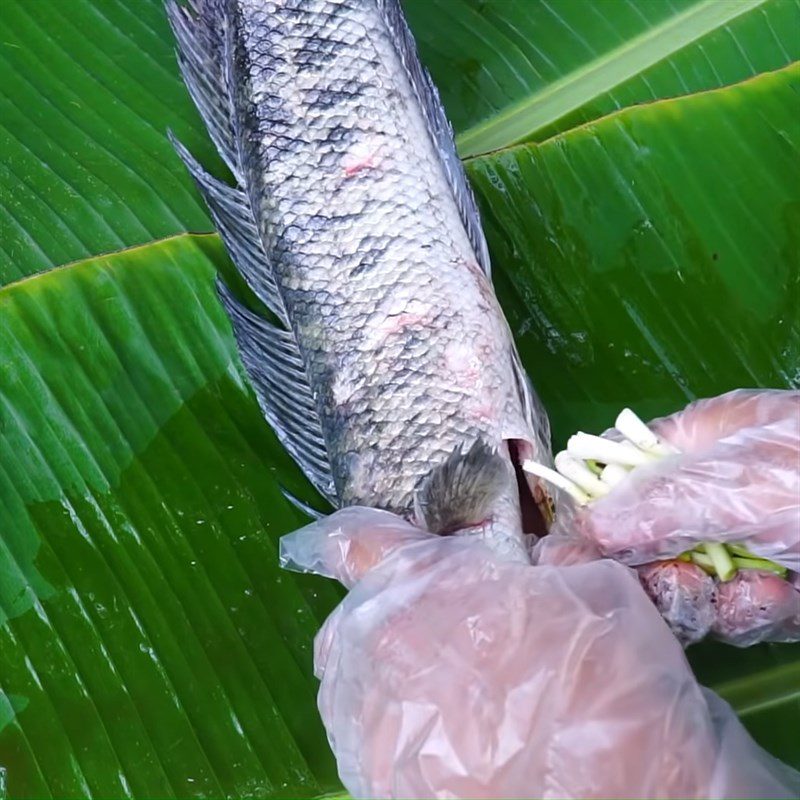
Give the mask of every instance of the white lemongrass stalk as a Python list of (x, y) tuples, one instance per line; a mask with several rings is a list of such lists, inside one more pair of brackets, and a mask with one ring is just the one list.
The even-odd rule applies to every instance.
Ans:
[(526, 460), (521, 464), (523, 471), (541, 478), (563, 490), (573, 497), (579, 504), (584, 505), (588, 503), (591, 498), (578, 486), (572, 481), (559, 473), (540, 463), (530, 460)]
[(621, 411), (615, 422), (616, 429), (628, 440), (638, 448), (656, 456), (664, 456), (677, 453), (677, 449), (664, 442), (630, 409), (626, 408)]
[(618, 464), (609, 464), (603, 468), (600, 476), (601, 480), (610, 487), (613, 487), (624, 481), (629, 474), (629, 470)]
[(616, 464), (633, 467), (649, 463), (655, 460), (655, 456), (640, 450), (629, 443), (619, 443), (601, 437), (580, 432), (570, 437), (568, 441), (567, 450), (573, 457), (586, 460), (594, 460), (604, 464)]
[(611, 488), (601, 480), (584, 462), (574, 458), (569, 453), (562, 451), (555, 456), (555, 465), (558, 472), (572, 481), (592, 497), (597, 497), (607, 494)]

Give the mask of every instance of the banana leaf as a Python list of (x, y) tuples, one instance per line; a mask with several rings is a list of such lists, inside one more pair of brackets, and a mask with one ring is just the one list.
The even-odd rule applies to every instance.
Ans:
[[(241, 367), (228, 323), (214, 293), (214, 275), (231, 269), (214, 235), (211, 222), (165, 135), (170, 127), (217, 176), (226, 176), (180, 81), (160, 0), (5, 0), (0, 28), (0, 435), (0, 792), (12, 797), (314, 796), (340, 788), (315, 708), (310, 646), (313, 634), (342, 594), (331, 582), (282, 573), (276, 564), (276, 539), (305, 520), (280, 491), (282, 487), (312, 504), (316, 498), (265, 425)], [(579, 426), (600, 430), (623, 404), (649, 415), (672, 410), (692, 397), (746, 384), (796, 386), (800, 327), (791, 302), (797, 290), (800, 196), (797, 69), (784, 66), (800, 57), (797, 0), (588, 4), (574, 0), (408, 0), (408, 15), (459, 135), (467, 162), (486, 223), (498, 290), (530, 371), (551, 412), (557, 441)], [(777, 755), (800, 766), (800, 749), (792, 730), (800, 705), (800, 654), (798, 646), (765, 646), (743, 651), (703, 645), (691, 656), (699, 677), (732, 701), (755, 736)]]
[(497, 272), (498, 289), (527, 366), (550, 414), (556, 442), (579, 430), (601, 431), (612, 425), (617, 412), (634, 399), (643, 418), (668, 413), (698, 396), (710, 396), (740, 386), (792, 386), (800, 377), (800, 329), (797, 318), (800, 211), (800, 63), (728, 88), (632, 108), (533, 146), (523, 145), (467, 161), (468, 173), (476, 189)]
[(482, 0), (406, 0), (405, 6), (428, 65), (458, 134), (457, 141), (462, 156), (472, 156), (525, 141), (538, 141), (624, 107), (724, 86), (785, 65), (800, 58), (800, 3), (795, 0), (678, 0), (674, 2), (588, 2), (584, 0), (504, 0), (495, 3)]
[(227, 317), (217, 301), (213, 274), (224, 258), (218, 238), (183, 236), (65, 266), (5, 287), (0, 293), (0, 420), (0, 530), (0, 760), (11, 797), (312, 796), (337, 786), (333, 762), (316, 713), (311, 638), (340, 596), (333, 583), (289, 575), (278, 569), (277, 538), (304, 520), (282, 495), (278, 481), (297, 490), (301, 484), (294, 467), (266, 426), (242, 374)]
[(178, 75), (172, 39), (160, 0), (7, 0), (2, 6), (0, 64), (0, 285), (54, 266), (188, 231), (210, 231), (211, 225), (202, 202), (165, 134), (169, 128), (219, 177), (225, 170)]

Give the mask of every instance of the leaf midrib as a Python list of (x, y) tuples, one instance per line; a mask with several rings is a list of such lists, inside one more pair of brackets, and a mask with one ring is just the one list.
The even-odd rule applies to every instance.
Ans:
[(194, 241), (213, 241), (220, 237), (214, 229), (208, 231), (185, 231), (161, 237), (151, 239), (147, 241), (94, 255), (84, 257), (53, 266), (46, 267), (41, 270), (21, 277), (0, 286), (0, 299), (6, 296), (10, 289), (15, 291), (18, 287), (37, 283), (42, 280), (46, 280), (48, 276), (67, 270), (82, 268), (91, 268), (99, 263), (106, 261), (122, 254), (126, 254), (175, 241), (186, 239)]
[(732, 2), (717, 0), (702, 0), (694, 6), (653, 27), (566, 75), (529, 96), (507, 107), (492, 117), (473, 126), (456, 137), (458, 151), (462, 158), (479, 155), (525, 141), (571, 112), (606, 94), (621, 84), (697, 40), (723, 27), (736, 18), (764, 4), (768, 0), (736, 0)]
[(800, 662), (791, 662), (774, 667), (768, 670), (762, 670), (758, 674), (730, 680), (715, 684), (711, 687), (736, 709), (739, 716), (745, 716), (795, 700), (800, 700)]

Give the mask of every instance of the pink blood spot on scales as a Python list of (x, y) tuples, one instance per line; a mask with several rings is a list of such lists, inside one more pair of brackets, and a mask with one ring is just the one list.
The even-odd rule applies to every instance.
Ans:
[(342, 157), (341, 164), (346, 178), (352, 177), (364, 170), (376, 168), (380, 161), (379, 155), (380, 145), (376, 146), (372, 146), (368, 143), (362, 143), (356, 145)]
[(485, 402), (483, 403), (479, 403), (474, 405), (469, 408), (470, 414), (474, 419), (482, 421), (493, 421), (496, 416), (494, 407), (490, 404)]
[(482, 356), (485, 352), (485, 348), (472, 345), (461, 342), (453, 342), (446, 347), (444, 354), (444, 365), (447, 374), (452, 377), (452, 384), (464, 390), (469, 398), (465, 409), (471, 418), (483, 422), (496, 420), (497, 410), (493, 402), (492, 396), (488, 394), (482, 380)]
[(473, 260), (467, 260), (464, 262), (470, 272), (483, 278), (485, 277), (483, 270), (477, 262)]
[(373, 347), (383, 346), (390, 338), (403, 334), (408, 328), (415, 326), (423, 326), (429, 322), (431, 316), (427, 313), (399, 312), (384, 317), (378, 321), (371, 323), (365, 333), (369, 345)]
[(462, 343), (455, 342), (448, 345), (445, 351), (446, 370), (453, 375), (459, 385), (470, 385), (474, 383), (480, 374), (481, 366), (480, 360), (474, 348)]
[(387, 336), (399, 333), (403, 331), (410, 326), (422, 323), (424, 323), (426, 318), (422, 315), (410, 313), (402, 313), (397, 315), (391, 316), (386, 319), (383, 324), (383, 332)]

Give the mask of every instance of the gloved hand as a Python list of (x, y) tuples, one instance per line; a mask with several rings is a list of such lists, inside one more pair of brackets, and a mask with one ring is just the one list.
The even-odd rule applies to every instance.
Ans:
[[(677, 414), (651, 422), (651, 427), (661, 438), (678, 448), (681, 453), (637, 469), (608, 495), (580, 510), (567, 526), (594, 542), (603, 554), (631, 565), (644, 565), (639, 570), (644, 586), (684, 644), (696, 641), (710, 631), (718, 638), (744, 647), (759, 641), (792, 641), (800, 639), (800, 531), (800, 391), (739, 390), (711, 399), (695, 402)], [(785, 580), (769, 572), (742, 570), (730, 582), (717, 582), (693, 564), (668, 559), (707, 541), (741, 544), (757, 556), (775, 561), (792, 571)]]
[(800, 789), (800, 776), (755, 745), (725, 702), (698, 686), (679, 646), (627, 567), (608, 560), (562, 566), (533, 566), (502, 562), (480, 541), (466, 537), (437, 537), (416, 529), (388, 512), (349, 507), (282, 540), (282, 564), (340, 579), (351, 591), (324, 624), (315, 642), (315, 671), (321, 682), (318, 703), (345, 787), (356, 797), (791, 797)]

